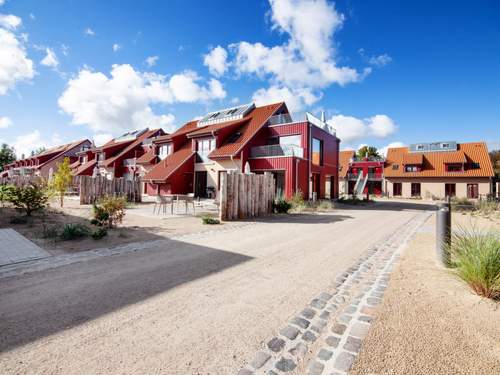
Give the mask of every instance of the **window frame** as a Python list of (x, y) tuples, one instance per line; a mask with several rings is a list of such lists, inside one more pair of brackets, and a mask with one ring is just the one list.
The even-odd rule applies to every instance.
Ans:
[[(421, 183), (419, 182), (412, 182), (411, 185), (411, 196), (414, 197), (421, 197)], [(417, 187), (419, 188), (416, 188)]]
[[(324, 150), (324, 143), (322, 139), (317, 138), (313, 137), (312, 140), (311, 159), (311, 163), (314, 165), (319, 166), (323, 166), (324, 164), (324, 160), (323, 156)], [(319, 144), (319, 164), (314, 161), (315, 146), (315, 142), (316, 140)]]

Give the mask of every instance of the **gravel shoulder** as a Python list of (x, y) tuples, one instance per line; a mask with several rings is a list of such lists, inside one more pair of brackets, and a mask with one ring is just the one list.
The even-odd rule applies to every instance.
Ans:
[(296, 312), (298, 306), (304, 306), (317, 294), (331, 287), (339, 273), (352, 265), (373, 243), (387, 237), (418, 213), (401, 205), (385, 209), (381, 205), (366, 209), (339, 210), (331, 214), (286, 216), (231, 230), (216, 231), (174, 238), (162, 247), (101, 258), (3, 280), (0, 290), (0, 372), (5, 373), (50, 373), (79, 374), (83, 371), (95, 374), (114, 373), (223, 374), (235, 373)]
[[(436, 263), (434, 249), (435, 216), (432, 216), (410, 244), (392, 275), (382, 303), (377, 312), (377, 317), (364, 341), (362, 350), (350, 373), (359, 374), (500, 374), (500, 304), (480, 297), (472, 293), (468, 287)], [(485, 228), (499, 225), (491, 220), (473, 219), (465, 215), (458, 214), (453, 217), (454, 226), (473, 224)]]

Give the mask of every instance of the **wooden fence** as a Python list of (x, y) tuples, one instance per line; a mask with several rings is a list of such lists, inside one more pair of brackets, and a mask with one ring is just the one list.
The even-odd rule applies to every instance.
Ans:
[(96, 177), (86, 176), (80, 176), (79, 185), (80, 204), (93, 204), (102, 197), (107, 196), (125, 196), (129, 202), (141, 202), (142, 198), (141, 189), (141, 180), (138, 179), (133, 181), (122, 178), (108, 179), (105, 177), (100, 176)]
[[(17, 187), (22, 187), (31, 184), (46, 186), (49, 181), (43, 177), (35, 176), (13, 176), (11, 177), (4, 177), (0, 178), (0, 185), (7, 184), (13, 185)], [(79, 182), (80, 176), (73, 176), (71, 185), (69, 190), (76, 190), (79, 186)]]
[(249, 218), (267, 215), (272, 212), (275, 195), (275, 180), (271, 173), (260, 174), (224, 173), (221, 176), (220, 201), (220, 206), (219, 215), (221, 220), (232, 220)]

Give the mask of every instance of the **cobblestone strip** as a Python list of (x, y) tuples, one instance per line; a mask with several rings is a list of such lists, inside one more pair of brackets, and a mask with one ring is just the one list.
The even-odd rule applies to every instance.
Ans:
[(361, 348), (363, 339), (367, 334), (388, 283), (392, 269), (402, 250), (416, 231), (432, 213), (424, 211), (404, 224), (395, 232), (383, 241), (369, 249), (355, 264), (339, 275), (331, 289), (321, 293), (315, 298), (278, 331), (278, 335), (267, 341), (265, 345), (244, 368), (239, 371), (238, 375), (263, 374), (270, 375), (291, 372), (315, 375), (328, 374), (344, 374), (348, 372)]

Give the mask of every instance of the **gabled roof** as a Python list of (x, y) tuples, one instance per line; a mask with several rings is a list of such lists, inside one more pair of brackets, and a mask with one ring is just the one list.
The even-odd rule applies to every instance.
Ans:
[(136, 163), (139, 164), (149, 164), (155, 160), (156, 157), (156, 153), (153, 147), (144, 154), (141, 157), (137, 158)]
[(217, 158), (234, 156), (240, 152), (241, 150), (256, 134), (266, 123), (269, 118), (273, 115), (281, 108), (285, 106), (284, 102), (280, 102), (255, 108), (241, 120), (246, 120), (239, 129), (241, 133), (241, 135), (235, 142), (231, 143), (227, 141), (218, 147), (209, 154), (209, 158)]
[(90, 169), (93, 171), (94, 168), (97, 162), (97, 161), (94, 157), (94, 159), (80, 165), (77, 169), (73, 171), (73, 174), (76, 176), (82, 174)]
[(187, 133), (187, 137), (191, 138), (192, 137), (202, 136), (205, 135), (209, 135), (213, 133), (216, 134), (223, 129), (227, 129), (241, 125), (249, 120), (249, 118), (241, 118), (243, 119), (234, 120), (202, 127), (195, 130), (191, 132)]
[[(419, 152), (423, 159), (422, 164), (422, 170), (418, 172), (405, 172), (404, 167), (404, 161), (410, 153), (408, 147), (392, 148), (388, 149), (384, 174), (385, 177), (494, 177), (493, 169), (485, 142), (478, 142), (476, 143), (466, 143), (458, 144), (458, 151)], [(445, 168), (448, 163), (462, 163), (467, 164), (463, 172), (448, 172)], [(479, 164), (478, 168), (471, 168), (472, 163)], [(397, 165), (397, 169), (394, 169), (393, 165)]]
[(160, 181), (164, 182), (179, 168), (193, 157), (195, 153), (192, 149), (190, 142), (186, 142), (180, 149), (169, 155), (165, 159), (161, 161), (157, 164), (144, 176), (143, 180), (154, 181)]
[(131, 143), (116, 155), (108, 159), (104, 160), (103, 165), (103, 166), (108, 167), (112, 165), (116, 160), (120, 158), (127, 153), (137, 147), (140, 146), (143, 141), (151, 137), (152, 137), (155, 133), (163, 131), (160, 129), (153, 129), (145, 132), (138, 137)]
[(355, 156), (355, 151), (353, 150), (346, 150), (344, 151), (340, 151), (339, 154), (339, 178), (345, 178), (347, 174), (348, 173), (350, 160)]
[(42, 156), (46, 156), (51, 155), (52, 157), (40, 164), (33, 168), (39, 169), (46, 164), (60, 157), (60, 156), (85, 142), (91, 142), (87, 139), (84, 139), (76, 141), (70, 143), (52, 148), (41, 153), (28, 159), (24, 159), (25, 161), (31, 159), (38, 158)]

